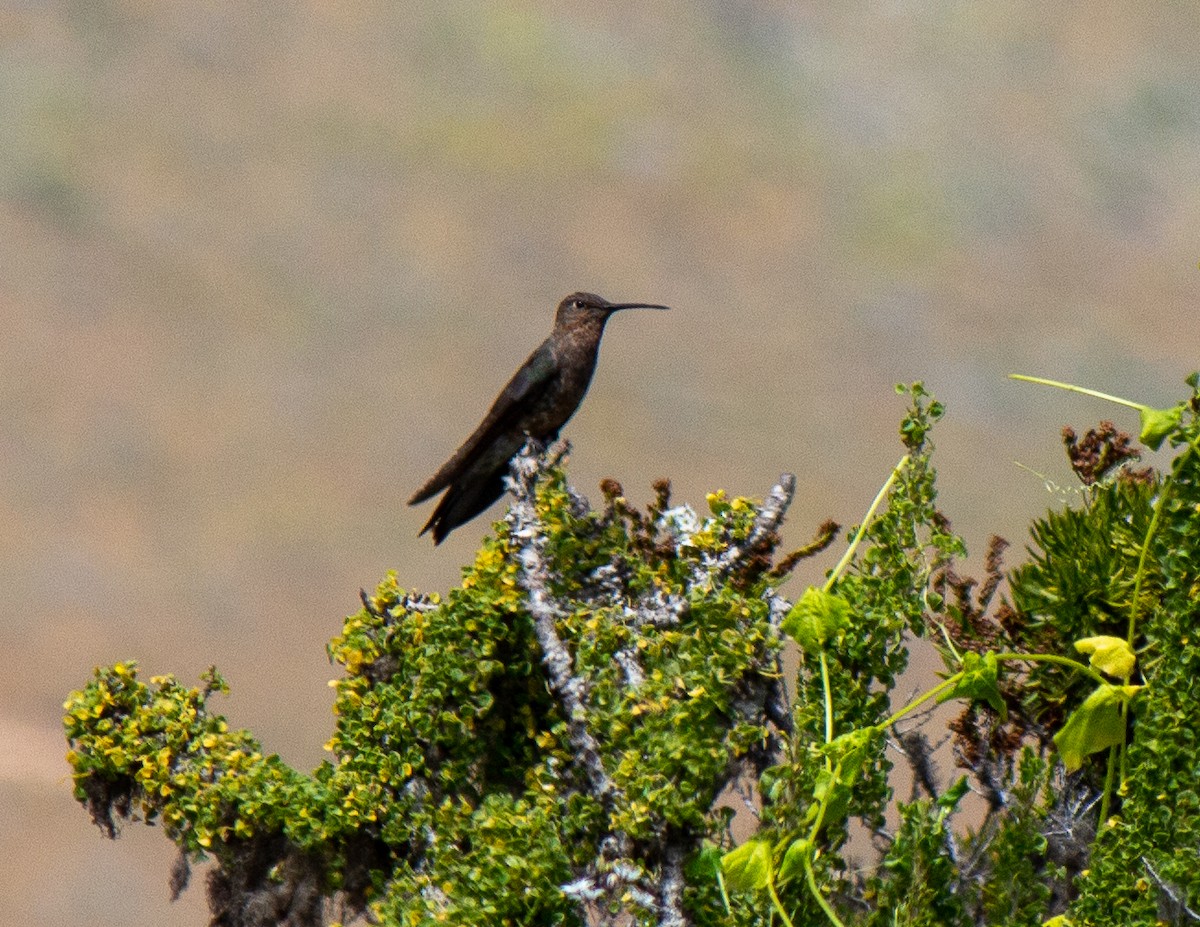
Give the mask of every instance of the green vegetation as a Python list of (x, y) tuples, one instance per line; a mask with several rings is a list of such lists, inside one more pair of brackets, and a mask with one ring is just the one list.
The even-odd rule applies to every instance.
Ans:
[[(911, 403), (900, 430), (906, 451), (824, 584), (787, 601), (778, 592), (798, 560), (832, 543), (837, 526), (823, 525), (810, 547), (781, 557), (778, 531), (794, 487), (788, 476), (760, 503), (711, 493), (706, 516), (672, 502), (665, 483), (646, 513), (634, 510), (611, 480), (596, 512), (567, 485), (556, 448), (514, 462), (512, 508), (448, 596), (418, 595), (388, 576), (328, 647), (340, 667), (331, 760), (307, 775), (288, 767), (210, 709), (225, 684), (214, 669), (191, 689), (164, 675), (143, 682), (132, 662), (104, 668), (65, 704), (76, 796), (111, 837), (120, 818), (159, 822), (181, 853), (172, 888), (184, 889), (191, 860), (214, 859), (208, 895), (218, 925), (315, 925), (368, 913), (383, 924), (902, 925), (1162, 924), (1196, 920), (1200, 904), (1200, 775), (1197, 631), (1200, 613), (1200, 409), (1195, 375), (1187, 401), (1169, 411), (1140, 408), (1144, 442), (1177, 449), (1170, 472), (1132, 469), (1133, 442), (1107, 423), (1065, 443), (1084, 488), (1080, 505), (1034, 521), (1029, 561), (1004, 576), (999, 538), (990, 545), (981, 582), (955, 571), (966, 550), (938, 509), (930, 432), (944, 410), (919, 384), (903, 390)], [(947, 662), (943, 681), (906, 703), (894, 691), (913, 636), (933, 641)], [(921, 722), (929, 705), (953, 700), (963, 709), (951, 726), (958, 774), (941, 782)], [(848, 858), (852, 827), (871, 836), (878, 854), (865, 863)], [(909, 802), (894, 797), (893, 759), (909, 765), (915, 785)], [(735, 810), (758, 819), (748, 839), (734, 840)], [(982, 797), (983, 811), (969, 816), (961, 808), (969, 791)]]

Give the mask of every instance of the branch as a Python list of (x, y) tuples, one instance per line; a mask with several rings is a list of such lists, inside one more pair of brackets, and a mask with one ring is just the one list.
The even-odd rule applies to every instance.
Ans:
[(1141, 861), (1146, 871), (1151, 877), (1160, 891), (1166, 896), (1170, 903), (1170, 909), (1176, 916), (1172, 919), (1177, 921), (1180, 912), (1187, 915), (1192, 922), (1200, 922), (1200, 915), (1186, 904), (1186, 894), (1179, 886), (1169, 883), (1160, 876), (1151, 865), (1146, 857), (1142, 856)]
[(575, 674), (571, 655), (558, 633), (556, 623), (561, 614), (549, 591), (549, 570), (544, 557), (545, 540), (536, 512), (536, 479), (542, 470), (555, 464), (569, 449), (569, 443), (561, 439), (547, 449), (543, 460), (538, 442), (530, 438), (511, 463), (507, 483), (514, 500), (506, 516), (510, 537), (518, 548), (517, 557), (521, 569), (520, 581), (527, 594), (527, 601), (552, 691), (560, 702), (567, 720), (569, 742), (574, 750), (576, 763), (582, 768), (594, 793), (608, 811), (612, 810), (616, 789), (603, 766), (598, 745), (587, 724), (585, 702), (587, 691), (586, 680)]
[(722, 576), (730, 572), (741, 561), (758, 549), (769, 544), (781, 525), (794, 496), (796, 481), (794, 474), (784, 473), (763, 502), (747, 539), (740, 543), (732, 543), (715, 561), (712, 572), (713, 576)]
[[(567, 443), (559, 441), (544, 452), (532, 439), (511, 462), (507, 486), (514, 498), (506, 518), (521, 583), (534, 626), (550, 688), (565, 716), (574, 763), (584, 776), (590, 792), (610, 816), (624, 797), (603, 766), (601, 747), (588, 722), (588, 680), (575, 670), (572, 654), (559, 633), (559, 622), (566, 614), (552, 591), (552, 572), (546, 556), (546, 540), (537, 512), (536, 485), (539, 474), (566, 454)], [(597, 859), (562, 891), (596, 913), (603, 897), (627, 899), (637, 906), (655, 911), (659, 927), (685, 927), (689, 922), (683, 907), (684, 880), (683, 863), (692, 848), (691, 834), (664, 835), (654, 848), (646, 847), (650, 858), (658, 857), (655, 877), (626, 862), (632, 850), (627, 834), (609, 833), (600, 843)], [(795, 477), (786, 473), (765, 499), (745, 540), (733, 543), (704, 566), (702, 574), (709, 589), (752, 559), (771, 550), (795, 489)], [(658, 627), (678, 624), (689, 608), (687, 599), (659, 594), (643, 596), (629, 612), (634, 623)], [(790, 721), (786, 698), (779, 681), (777, 659), (775, 671), (752, 685), (754, 707), (772, 717), (778, 727), (786, 730)], [(627, 685), (635, 688), (642, 682), (642, 670), (635, 650), (616, 656)], [(787, 602), (768, 591), (775, 627), (787, 610)], [(600, 588), (619, 587), (619, 578), (600, 569), (595, 577)]]
[[(768, 718), (779, 730), (788, 735), (793, 734), (793, 722), (791, 710), (784, 682), (782, 650), (775, 657), (774, 674), (768, 679), (764, 706)], [(791, 604), (779, 595), (770, 594), (771, 625), (777, 635), (781, 634), (780, 627), (783, 619), (791, 608)]]
[(659, 916), (658, 927), (685, 927), (687, 920), (683, 911), (683, 891), (685, 886), (683, 863), (685, 854), (684, 847), (678, 842), (673, 841), (666, 846), (660, 881)]

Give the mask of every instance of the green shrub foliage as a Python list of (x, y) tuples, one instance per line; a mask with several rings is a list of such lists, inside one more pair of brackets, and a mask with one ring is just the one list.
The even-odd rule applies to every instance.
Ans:
[[(711, 493), (705, 514), (672, 502), (665, 482), (645, 513), (630, 506), (616, 482), (602, 483), (604, 504), (595, 511), (567, 485), (560, 449), (529, 448), (513, 463), (513, 505), (447, 596), (417, 594), (389, 574), (327, 647), (339, 667), (330, 760), (308, 774), (290, 768), (211, 707), (226, 684), (213, 669), (193, 688), (164, 675), (144, 680), (132, 661), (104, 668), (64, 706), (76, 797), (110, 837), (123, 819), (158, 822), (180, 850), (171, 888), (184, 890), (191, 861), (212, 860), (207, 890), (216, 925), (317, 925), (365, 916), (385, 925), (784, 924), (940, 925), (1145, 924), (1193, 922), (1200, 907), (1200, 710), (1193, 681), (1200, 678), (1200, 456), (1194, 378), (1188, 403), (1171, 410), (1142, 410), (1143, 437), (1177, 449), (1169, 473), (1132, 470), (1133, 442), (1108, 423), (1065, 442), (1082, 486), (1073, 504), (1034, 521), (1028, 559), (1004, 578), (1001, 540), (991, 542), (979, 582), (955, 571), (966, 550), (937, 507), (930, 431), (944, 410), (919, 384), (903, 390), (911, 402), (900, 431), (907, 452), (824, 583), (785, 600), (779, 590), (797, 561), (831, 543), (837, 526), (823, 525), (810, 547), (781, 557), (778, 532), (795, 482), (786, 475), (762, 502)], [(912, 636), (929, 638), (946, 657), (944, 682), (907, 703), (896, 697)], [(955, 774), (940, 768), (921, 721), (934, 700), (960, 703), (952, 728)], [(914, 782), (909, 801), (895, 801), (897, 760)]]

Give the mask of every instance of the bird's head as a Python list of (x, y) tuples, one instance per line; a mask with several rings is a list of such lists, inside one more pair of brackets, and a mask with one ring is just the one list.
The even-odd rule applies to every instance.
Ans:
[(558, 306), (556, 317), (556, 327), (562, 326), (573, 327), (579, 325), (588, 325), (603, 324), (611, 314), (622, 309), (641, 308), (665, 310), (670, 307), (656, 304), (634, 303), (613, 303), (595, 294), (584, 292), (576, 292), (566, 297)]

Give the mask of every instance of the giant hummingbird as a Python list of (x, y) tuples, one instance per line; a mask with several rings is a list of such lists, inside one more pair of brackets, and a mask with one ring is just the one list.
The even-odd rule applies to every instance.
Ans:
[(544, 443), (552, 442), (582, 402), (593, 375), (606, 322), (615, 311), (632, 308), (668, 309), (661, 305), (638, 303), (612, 303), (592, 293), (578, 292), (566, 297), (558, 306), (552, 333), (529, 357), (503, 389), (479, 426), (454, 454), (408, 501), (412, 506), (446, 490), (421, 534), (431, 531), (437, 545), (452, 531), (479, 514), (501, 496), (510, 462), (530, 437)]

